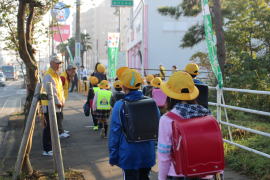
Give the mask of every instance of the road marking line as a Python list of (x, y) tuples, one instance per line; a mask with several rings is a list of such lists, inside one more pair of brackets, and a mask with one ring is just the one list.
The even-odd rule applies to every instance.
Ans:
[(84, 126), (87, 128), (91, 128), (95, 126), (93, 126)]
[(0, 98), (12, 96), (10, 95), (6, 95), (4, 96), (0, 96)]
[(8, 101), (8, 99), (6, 99), (4, 105), (3, 103), (3, 107), (1, 109), (0, 114), (2, 114), (3, 110), (6, 105)]

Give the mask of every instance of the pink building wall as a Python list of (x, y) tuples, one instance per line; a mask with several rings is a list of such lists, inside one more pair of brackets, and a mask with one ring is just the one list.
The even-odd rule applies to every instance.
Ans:
[[(148, 5), (144, 5), (143, 18), (142, 17), (143, 21), (142, 23), (143, 25), (143, 30), (142, 28), (143, 36), (142, 34), (143, 41), (141, 41), (136, 44), (131, 48), (128, 51), (128, 66), (131, 68), (136, 68), (141, 69), (142, 66), (139, 54), (139, 51), (141, 51), (142, 55), (142, 59), (144, 66), (143, 64), (144, 69), (147, 69), (148, 67)], [(141, 71), (140, 69), (139, 71)]]

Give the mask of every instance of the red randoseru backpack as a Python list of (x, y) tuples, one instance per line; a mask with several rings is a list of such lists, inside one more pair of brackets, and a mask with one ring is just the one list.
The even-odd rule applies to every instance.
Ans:
[(173, 113), (169, 111), (166, 115), (173, 120), (172, 127), (172, 139), (173, 137), (172, 157), (175, 170), (177, 174), (182, 174), (188, 177), (202, 177), (208, 175), (214, 175), (224, 170), (224, 152), (222, 136), (220, 128), (217, 122), (213, 116), (207, 116), (195, 118), (188, 119), (184, 119)]

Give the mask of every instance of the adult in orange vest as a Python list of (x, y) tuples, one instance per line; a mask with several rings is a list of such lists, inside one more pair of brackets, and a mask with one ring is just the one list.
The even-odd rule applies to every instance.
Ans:
[(76, 72), (76, 66), (72, 64), (70, 64), (69, 66), (68, 64), (67, 70), (62, 73), (61, 73), (60, 77), (62, 82), (64, 93), (65, 100), (69, 99), (68, 98), (69, 90), (71, 81), (73, 78)]
[[(48, 82), (52, 82), (54, 97), (56, 114), (57, 118), (57, 122), (58, 126), (59, 134), (60, 137), (66, 137), (70, 136), (66, 133), (65, 133), (62, 125), (63, 115), (62, 111), (64, 106), (65, 101), (62, 83), (59, 73), (62, 62), (56, 55), (54, 55), (50, 57), (50, 67), (46, 73), (45, 74), (43, 80), (43, 85), (44, 89), (46, 87)], [(52, 156), (52, 148), (51, 141), (50, 128), (49, 119), (48, 104), (48, 100), (42, 100), (42, 108), (44, 113), (45, 119), (45, 127), (43, 130), (43, 152), (42, 154), (46, 156)]]

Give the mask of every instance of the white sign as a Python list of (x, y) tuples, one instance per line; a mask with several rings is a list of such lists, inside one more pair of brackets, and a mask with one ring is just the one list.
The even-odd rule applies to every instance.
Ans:
[(120, 35), (119, 33), (108, 33), (108, 48), (110, 48), (119, 47), (119, 43)]

